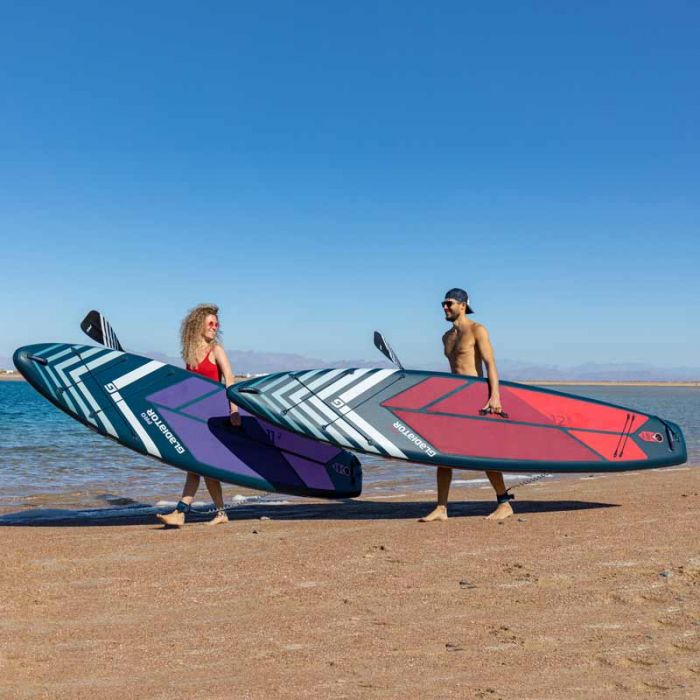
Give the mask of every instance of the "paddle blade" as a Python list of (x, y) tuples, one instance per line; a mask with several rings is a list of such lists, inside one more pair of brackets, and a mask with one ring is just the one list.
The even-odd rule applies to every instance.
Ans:
[(376, 331), (374, 333), (374, 346), (392, 362), (402, 369), (404, 369), (398, 357), (380, 332)]
[(113, 350), (124, 351), (111, 326), (104, 316), (99, 312), (95, 310), (91, 310), (85, 317), (80, 325), (81, 329), (93, 340)]

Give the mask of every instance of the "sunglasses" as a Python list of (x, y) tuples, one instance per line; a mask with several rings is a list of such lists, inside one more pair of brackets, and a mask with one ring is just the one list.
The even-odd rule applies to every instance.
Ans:
[(219, 327), (219, 323), (216, 321), (210, 321), (207, 323), (207, 327), (211, 329), (218, 329)]
[(441, 306), (444, 307), (451, 308), (456, 304), (461, 303), (463, 302), (459, 302), (446, 300), (441, 302)]

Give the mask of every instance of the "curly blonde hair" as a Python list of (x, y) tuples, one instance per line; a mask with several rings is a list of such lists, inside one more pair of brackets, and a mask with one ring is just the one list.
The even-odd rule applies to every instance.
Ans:
[[(217, 305), (209, 303), (204, 303), (198, 305), (189, 311), (187, 315), (183, 320), (180, 327), (181, 353), (183, 359), (186, 365), (193, 367), (198, 364), (198, 359), (196, 353), (201, 337), (204, 322), (207, 316), (213, 315), (218, 317), (219, 309)], [(211, 344), (212, 347), (220, 341), (220, 328), (217, 332)]]

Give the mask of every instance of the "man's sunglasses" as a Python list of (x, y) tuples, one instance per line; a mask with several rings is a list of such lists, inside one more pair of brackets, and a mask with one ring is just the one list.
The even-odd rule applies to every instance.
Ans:
[(446, 300), (441, 302), (441, 306), (443, 307), (452, 308), (455, 304), (462, 303), (464, 302), (459, 302)]

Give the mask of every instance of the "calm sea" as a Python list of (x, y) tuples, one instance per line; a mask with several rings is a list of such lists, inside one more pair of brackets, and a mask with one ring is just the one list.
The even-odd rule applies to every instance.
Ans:
[[(184, 472), (139, 455), (87, 429), (57, 409), (24, 382), (0, 382), (0, 464), (3, 486), (0, 492), (0, 513), (27, 506), (74, 508), (124, 505), (131, 503), (155, 504), (163, 501), (176, 502), (184, 480)], [(578, 386), (572, 389), (577, 394), (632, 407), (660, 415), (679, 424), (685, 433), (691, 465), (700, 463), (700, 389), (688, 387), (611, 387)], [(364, 468), (364, 494), (371, 495), (420, 492), (434, 489), (434, 470), (420, 465), (401, 465), (361, 455)], [(252, 493), (231, 485), (224, 490), (227, 501), (241, 502)], [(480, 483), (484, 473), (463, 471), (454, 477), (461, 482)], [(523, 475), (507, 478), (512, 484), (522, 479)], [(207, 501), (204, 488), (199, 496)]]

